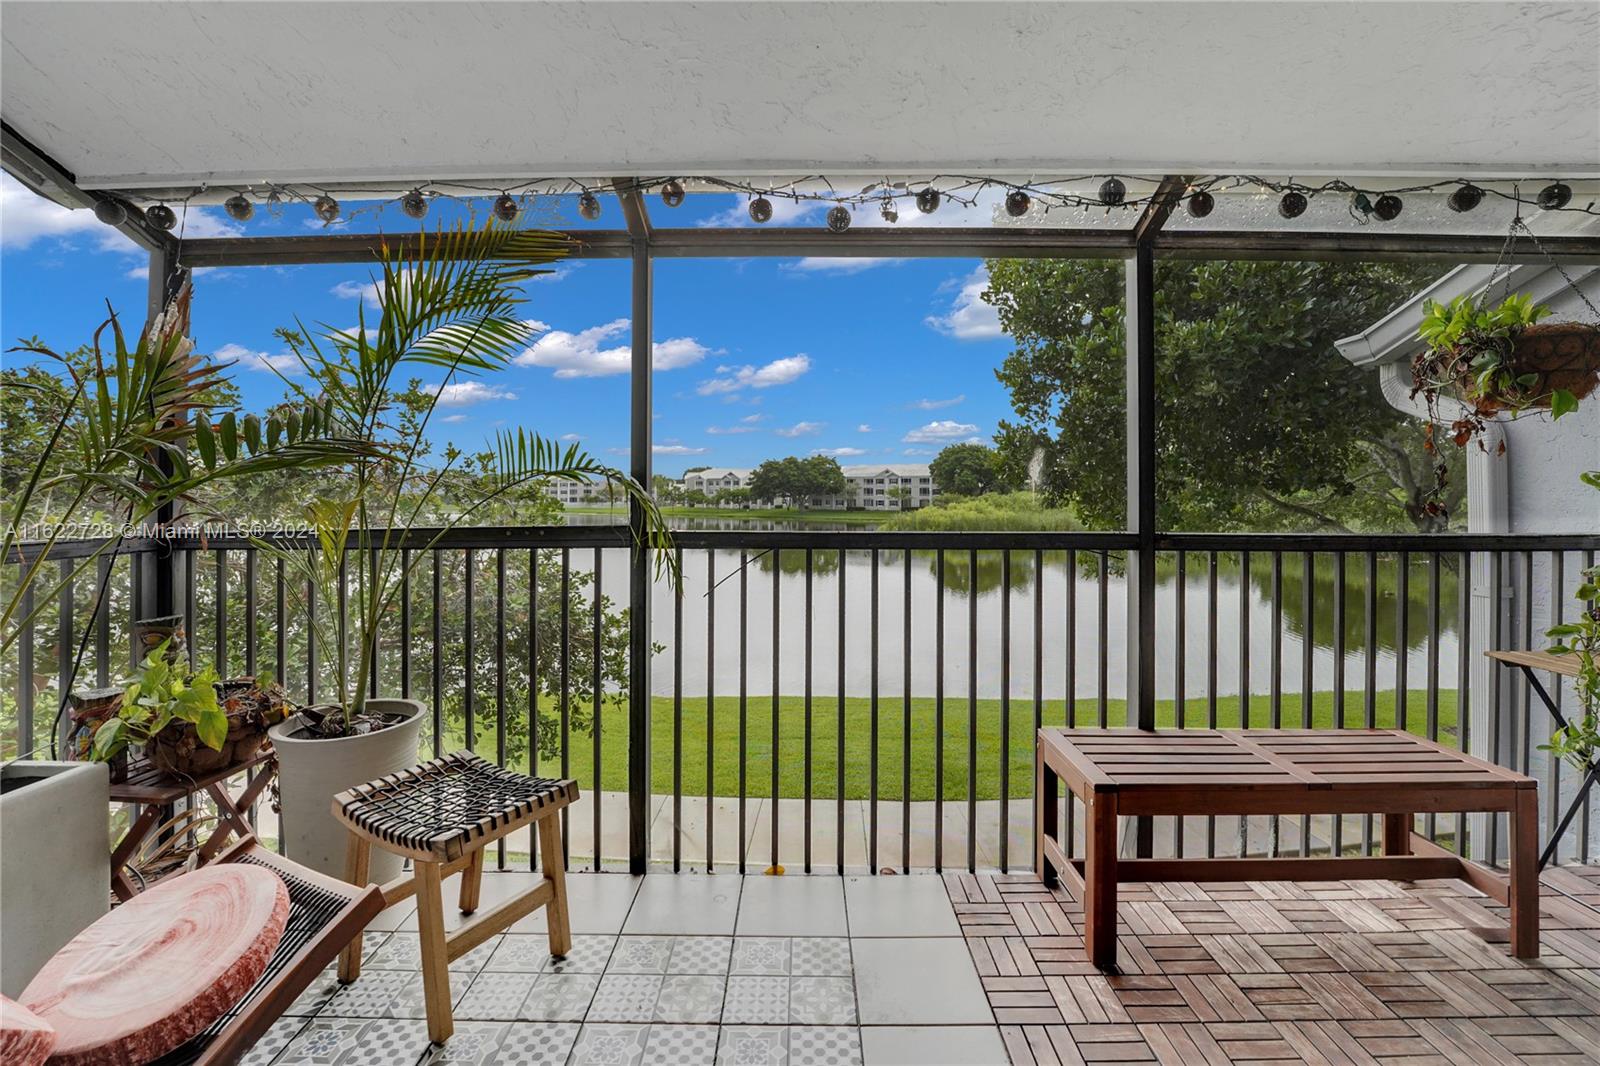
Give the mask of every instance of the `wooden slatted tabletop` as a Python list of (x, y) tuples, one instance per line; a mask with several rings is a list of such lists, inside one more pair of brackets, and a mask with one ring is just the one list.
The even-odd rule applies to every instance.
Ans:
[(1557, 654), (1547, 651), (1525, 650), (1489, 650), (1484, 653), (1488, 658), (1516, 666), (1545, 671), (1561, 676), (1576, 677), (1579, 672), (1579, 662), (1577, 653)]
[[(1537, 955), (1537, 782), (1532, 778), (1399, 730), (1140, 730), (1133, 728), (1046, 729), (1038, 731), (1036, 763), (1036, 868), (1048, 884), (1059, 875), (1086, 905), (1086, 947), (1097, 966), (1114, 967), (1117, 881), (1334, 880), (1460, 878), (1512, 907), (1512, 951), (1521, 958)], [(1350, 813), (1383, 815), (1383, 856), (1195, 859), (1120, 858), (1117, 847), (1118, 819), (1129, 815), (1296, 815)], [(1413, 832), (1415, 814), (1502, 811), (1512, 815), (1512, 865), (1510, 877), (1473, 864)], [(1057, 838), (1059, 781), (1084, 803), (1088, 855), (1082, 860), (1068, 857)]]

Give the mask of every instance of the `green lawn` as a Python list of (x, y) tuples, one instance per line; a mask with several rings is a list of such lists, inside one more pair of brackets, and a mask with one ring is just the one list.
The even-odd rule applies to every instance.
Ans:
[[(999, 797), (1002, 747), (1008, 747), (1009, 795), (1026, 798), (1032, 791), (1034, 706), (1031, 701), (1012, 701), (1009, 719), (1009, 745), (1003, 745), (1000, 701), (980, 699), (977, 706), (977, 798)], [(848, 698), (844, 707), (844, 797), (867, 798), (871, 795), (872, 713), (868, 699)], [(744, 794), (753, 797), (771, 796), (773, 713), (771, 697), (751, 696), (746, 707)], [(785, 696), (778, 706), (779, 796), (803, 797), (807, 762), (804, 698)], [(835, 699), (816, 697), (812, 701), (810, 767), (813, 797), (835, 797), (839, 717)], [(915, 801), (935, 798), (937, 760), (934, 699), (917, 697), (911, 701), (910, 795)], [(895, 801), (902, 797), (904, 705), (898, 697), (879, 700), (877, 737), (878, 797)], [(714, 792), (720, 795), (740, 795), (740, 715), (738, 697), (717, 697), (714, 718)], [(965, 699), (946, 699), (944, 709), (943, 798), (963, 801), (967, 796), (968, 718)], [(706, 793), (707, 736), (706, 700), (685, 698), (681, 717), (682, 789), (687, 794)], [(602, 712), (600, 778), (605, 790), (626, 790), (628, 726), (624, 709), (609, 705)], [(657, 793), (673, 792), (675, 736), (673, 700), (658, 696), (653, 704), (652, 781)], [(592, 737), (573, 734), (570, 772), (586, 790), (594, 786), (594, 749)], [(1442, 691), (1438, 711), (1439, 736), (1445, 744), (1456, 743), (1455, 691)], [(1320, 729), (1334, 727), (1333, 693), (1320, 692), (1314, 693), (1309, 724)], [(1428, 731), (1425, 693), (1410, 692), (1405, 727), (1423, 736)], [(1383, 690), (1376, 697), (1376, 724), (1381, 727), (1395, 726), (1395, 693)], [(1250, 727), (1273, 725), (1270, 698), (1258, 695), (1250, 701)], [(1344, 724), (1353, 728), (1365, 724), (1362, 692), (1346, 694)], [(1281, 724), (1288, 728), (1302, 725), (1299, 694), (1282, 696)], [(492, 758), (496, 747), (492, 716), (484, 729), (482, 710), (475, 748)], [(1238, 699), (1230, 697), (1218, 700), (1218, 725), (1239, 726)], [(1205, 727), (1208, 711), (1204, 698), (1186, 702), (1185, 725)], [(1079, 700), (1076, 724), (1097, 725), (1098, 708), (1095, 700)], [(1045, 703), (1042, 720), (1048, 725), (1064, 723), (1064, 707), (1060, 700)], [(1105, 709), (1108, 725), (1125, 724), (1125, 704), (1113, 699)], [(1158, 706), (1158, 725), (1173, 726), (1175, 706), (1168, 700)], [(515, 750), (526, 745), (525, 733), (511, 739), (509, 762), (526, 764)], [(541, 758), (540, 773), (557, 772), (560, 763)], [(464, 747), (460, 733), (447, 739), (446, 750)], [(540, 713), (555, 715), (553, 706)]]

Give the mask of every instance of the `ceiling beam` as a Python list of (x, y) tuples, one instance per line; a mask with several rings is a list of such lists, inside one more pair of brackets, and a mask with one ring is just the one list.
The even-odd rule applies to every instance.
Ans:
[(115, 228), (148, 252), (171, 247), (175, 242), (170, 235), (148, 224), (141, 208), (106, 193), (86, 191), (79, 187), (74, 176), (24, 138), (7, 124), (0, 122), (0, 166), (35, 193), (69, 209), (92, 209), (101, 201), (116, 201), (126, 209), (127, 219)]
[(647, 208), (636, 179), (619, 177), (612, 179), (611, 183), (619, 200), (629, 233), (633, 238), (649, 243), (652, 237), (652, 229)]
[[(860, 228), (837, 234), (823, 228), (777, 227), (651, 229), (649, 239), (652, 256), (660, 258), (771, 257), (879, 257), (1126, 258), (1136, 248), (1132, 230), (1123, 229), (1056, 229), (996, 227), (949, 228)], [(1277, 231), (1158, 231), (1151, 239), (1159, 256), (1189, 259), (1316, 260), (1427, 260), (1451, 263), (1496, 262), (1505, 244), (1503, 235), (1394, 234), (1366, 227), (1347, 233), (1308, 233)], [(419, 238), (414, 234), (311, 234), (286, 237), (215, 238), (184, 240), (178, 248), (178, 262), (188, 267), (372, 262), (384, 248), (410, 253)], [(628, 258), (633, 252), (634, 235), (622, 230), (565, 230), (575, 244), (574, 258)], [(1548, 236), (1540, 242), (1553, 259), (1565, 262), (1600, 262), (1600, 236)], [(1506, 262), (1545, 262), (1543, 253), (1522, 240), (1507, 257)]]
[(1160, 182), (1134, 225), (1132, 235), (1135, 244), (1150, 243), (1162, 229), (1173, 211), (1181, 201), (1183, 194), (1192, 180), (1192, 176), (1167, 175)]

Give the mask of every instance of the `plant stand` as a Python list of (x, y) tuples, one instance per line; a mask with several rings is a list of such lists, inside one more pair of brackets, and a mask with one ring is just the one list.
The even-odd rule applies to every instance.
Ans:
[[(1568, 721), (1538, 678), (1535, 670), (1544, 670), (1558, 676), (1578, 677), (1578, 666), (1576, 654), (1558, 655), (1545, 651), (1507, 650), (1491, 650), (1484, 653), (1491, 659), (1514, 666), (1521, 670), (1528, 682), (1558, 726), (1564, 728), (1568, 726)], [(1600, 779), (1600, 760), (1593, 760), (1587, 767), (1583, 781), (1569, 806), (1559, 821), (1543, 851), (1538, 864), (1541, 871), (1554, 858), (1560, 840), (1585, 802), (1590, 791)]]
[[(129, 804), (136, 809), (134, 820), (111, 854), (111, 889), (123, 903), (139, 892), (125, 870), (158, 824), (164, 809), (198, 792), (205, 792), (217, 806), (219, 823), (198, 849), (198, 864), (204, 866), (222, 850), (236, 833), (242, 839), (253, 838), (253, 829), (244, 815), (276, 776), (275, 758), (270, 748), (258, 751), (253, 757), (237, 765), (193, 778), (164, 773), (142, 758), (130, 765), (126, 781), (110, 785), (109, 799), (112, 804)], [(236, 795), (230, 795), (226, 787), (227, 780), (244, 772), (247, 776), (245, 787)]]

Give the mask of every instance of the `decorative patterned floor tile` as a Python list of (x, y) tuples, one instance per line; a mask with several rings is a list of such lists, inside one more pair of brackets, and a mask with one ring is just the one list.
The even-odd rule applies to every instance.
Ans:
[(240, 1059), (240, 1066), (267, 1066), (308, 1024), (306, 1017), (284, 1017), (275, 1021), (245, 1056)]
[(663, 978), (653, 1017), (656, 1022), (671, 1023), (714, 1024), (720, 1020), (725, 992), (726, 977), (707, 975), (674, 975)]
[(661, 990), (663, 979), (660, 975), (649, 974), (609, 973), (602, 977), (586, 1019), (599, 1022), (633, 1022), (646, 1023), (653, 1020), (656, 1003)]
[(651, 1026), (641, 1066), (709, 1066), (715, 1061), (719, 1030), (715, 1025), (657, 1025)]
[(570, 1062), (571, 1066), (641, 1066), (650, 1027), (643, 1025), (603, 1024), (584, 1024), (573, 1048)]
[(790, 971), (790, 938), (742, 937), (734, 941), (730, 974), (743, 976), (760, 975), (787, 975)]
[[(416, 1019), (426, 1017), (420, 972), (395, 970), (365, 970), (353, 984), (340, 987), (319, 1012), (319, 1017)], [(457, 976), (451, 982), (452, 999), (458, 1001), (469, 980), (466, 976)]]
[(505, 934), (483, 968), (495, 972), (601, 973), (611, 954), (615, 937), (599, 935), (575, 936), (568, 955), (558, 958), (550, 955), (547, 935), (541, 934)]
[(317, 1015), (328, 1002), (341, 988), (336, 976), (336, 966), (329, 966), (313, 980), (284, 1013), (286, 1017), (307, 1017)]
[(728, 980), (723, 1015), (723, 1024), (744, 1025), (782, 1025), (788, 1023), (788, 979), (780, 976), (731, 976)]
[(418, 1020), (386, 1019), (367, 1020), (336, 1018), (320, 1018), (312, 1020), (284, 1051), (277, 1062), (297, 1066), (397, 1066), (416, 1062), (429, 1045), (425, 1022)]
[(850, 943), (847, 938), (797, 938), (792, 939), (790, 972), (796, 976), (849, 976), (852, 972)]
[(822, 1026), (855, 1025), (857, 1018), (854, 985), (850, 977), (796, 977), (790, 979), (789, 1000), (789, 1020), (796, 1025), (818, 1025)]
[(606, 968), (606, 973), (629, 974), (665, 974), (674, 938), (663, 936), (621, 936), (618, 940)]
[(863, 1060), (859, 1030), (849, 1027), (795, 1026), (788, 1030), (788, 1066), (861, 1066)]
[(507, 1021), (520, 1017), (522, 1005), (534, 987), (537, 974), (485, 972), (476, 975), (458, 1003), (455, 1012), (456, 1018), (492, 1021)]
[(516, 1015), (521, 1019), (537, 1021), (580, 1021), (585, 1018), (601, 979), (597, 974), (540, 974)]
[(455, 1033), (443, 1047), (434, 1047), (422, 1066), (564, 1066), (580, 1030), (578, 1023), (478, 1022), (457, 1022)]
[[(420, 936), (414, 932), (403, 931), (392, 934), (376, 951), (364, 956), (363, 968), (386, 970), (406, 970), (421, 972)], [(498, 947), (501, 937), (497, 936), (448, 964), (453, 973), (474, 973), (482, 969)]]
[(726, 975), (729, 971), (733, 940), (726, 937), (679, 937), (674, 939), (667, 974)]
[(722, 1026), (716, 1058), (716, 1066), (788, 1066), (788, 1030), (783, 1027), (744, 1027)]

